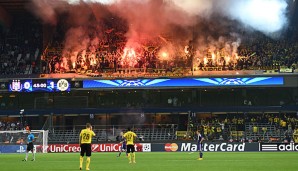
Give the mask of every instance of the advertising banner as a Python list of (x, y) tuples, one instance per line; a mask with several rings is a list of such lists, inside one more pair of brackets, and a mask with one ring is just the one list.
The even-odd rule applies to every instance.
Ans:
[(218, 86), (216, 87), (230, 86), (234, 86), (241, 87), (248, 86), (271, 85), (283, 85), (284, 81), (283, 77), (232, 77), (210, 78), (199, 78), (193, 77), (195, 78), (166, 78), (144, 79), (135, 79), (123, 80), (119, 79), (99, 80), (83, 80), (83, 88), (125, 88), (129, 87), (138, 88), (144, 88), (177, 87), (211, 87)]
[[(298, 144), (292, 143), (287, 144), (283, 143), (240, 143), (218, 142), (205, 142), (202, 146), (203, 151), (214, 152), (245, 152), (268, 151), (298, 151)], [(194, 141), (187, 142), (179, 142), (157, 143), (135, 143), (135, 151), (138, 152), (194, 152), (198, 150), (197, 143)], [(67, 153), (80, 152), (80, 148), (79, 144), (49, 144), (47, 148), (47, 152), (52, 153)], [(102, 144), (92, 144), (92, 152), (117, 152), (121, 149), (121, 144), (117, 143), (104, 143)], [(0, 153), (24, 153), (26, 150), (26, 145), (0, 145)], [(36, 144), (34, 150), (38, 152), (42, 152), (42, 146)]]
[(26, 145), (0, 145), (0, 153), (24, 153), (26, 150)]
[[(202, 147), (203, 151), (218, 152), (235, 152), (254, 151), (259, 151), (259, 143), (239, 143), (213, 142), (207, 142), (202, 145)], [(182, 142), (178, 143), (170, 143), (152, 144), (152, 151), (157, 151), (176, 152), (194, 152), (198, 150), (197, 143), (195, 142)]]
[(260, 151), (298, 151), (298, 143), (286, 143), (288, 144), (284, 143), (261, 143), (260, 146)]
[[(26, 151), (27, 145), (0, 145), (0, 153), (25, 153)], [(41, 145), (34, 145), (34, 152), (39, 152), (41, 151), (42, 147)]]
[[(47, 151), (51, 153), (61, 153), (66, 152), (64, 153), (76, 152), (80, 152), (81, 149), (80, 148), (79, 144), (49, 144), (48, 147)], [(117, 152), (120, 150), (121, 146), (121, 144), (115, 143), (110, 143), (106, 144), (92, 144), (91, 149), (92, 147), (92, 152)], [(151, 152), (151, 143), (136, 143), (135, 146), (135, 151), (140, 152)]]

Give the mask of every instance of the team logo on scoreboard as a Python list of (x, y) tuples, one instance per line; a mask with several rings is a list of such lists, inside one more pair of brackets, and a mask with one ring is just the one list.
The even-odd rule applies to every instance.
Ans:
[(11, 84), (9, 85), (11, 90), (14, 91), (19, 91), (23, 89), (21, 88), (23, 88), (21, 83), (20, 80), (12, 80)]
[(65, 79), (60, 79), (59, 81), (58, 79), (57, 85), (57, 89), (61, 91), (66, 91), (69, 87), (69, 82)]

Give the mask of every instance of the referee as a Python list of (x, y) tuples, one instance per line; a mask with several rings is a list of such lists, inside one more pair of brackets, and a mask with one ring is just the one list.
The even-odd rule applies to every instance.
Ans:
[(27, 141), (26, 156), (24, 160), (23, 158), (23, 161), (27, 161), (29, 152), (31, 151), (33, 155), (33, 159), (30, 161), (35, 161), (34, 144), (33, 146), (34, 136), (32, 132), (31, 134), (31, 130), (28, 126), (27, 128), (26, 126), (27, 134), (28, 132)]
[(95, 134), (92, 130), (92, 127), (90, 123), (87, 123), (86, 125), (86, 129), (82, 129), (80, 135), (79, 139), (79, 143), (81, 148), (80, 157), (80, 170), (82, 170), (83, 160), (83, 159), (86, 153), (86, 170), (90, 170), (89, 167), (90, 163), (91, 151), (91, 145), (92, 137), (96, 135)]

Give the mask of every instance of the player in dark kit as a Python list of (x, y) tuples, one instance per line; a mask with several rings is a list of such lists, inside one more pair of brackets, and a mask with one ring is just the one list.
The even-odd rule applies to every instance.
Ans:
[[(126, 140), (123, 135), (123, 132), (121, 132), (119, 137), (121, 146), (120, 149), (119, 153), (117, 157), (120, 157), (122, 152), (126, 152), (126, 147), (127, 149), (126, 144)], [(126, 155), (127, 157), (127, 152)]]
[(33, 134), (32, 135), (31, 131), (29, 127), (26, 127), (27, 132), (28, 134), (27, 139), (27, 143), (26, 156), (24, 160), (22, 161), (27, 161), (29, 152), (31, 151), (33, 155), (33, 159), (30, 161), (35, 161), (35, 155), (33, 141), (34, 143), (34, 138), (35, 138)]
[(197, 139), (198, 143), (197, 146), (199, 153), (199, 158), (196, 160), (203, 160), (203, 153), (202, 152), (203, 148), (203, 144), (204, 138), (200, 132), (202, 131), (198, 130), (197, 131)]

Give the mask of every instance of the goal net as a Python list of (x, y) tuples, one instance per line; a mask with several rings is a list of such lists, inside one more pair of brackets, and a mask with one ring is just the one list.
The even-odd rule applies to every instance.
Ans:
[[(21, 148), (22, 146), (23, 145), (27, 145), (27, 138), (28, 134), (26, 130), (8, 130), (6, 131), (0, 131), (0, 144), (1, 146), (10, 145), (19, 145)], [(35, 138), (33, 143), (34, 145), (34, 150), (37, 152), (43, 153), (47, 153), (48, 141), (48, 130), (31, 130), (32, 135), (33, 134)], [(23, 150), (20, 150), (20, 152), (23, 152)], [(23, 149), (26, 150), (26, 148)]]

